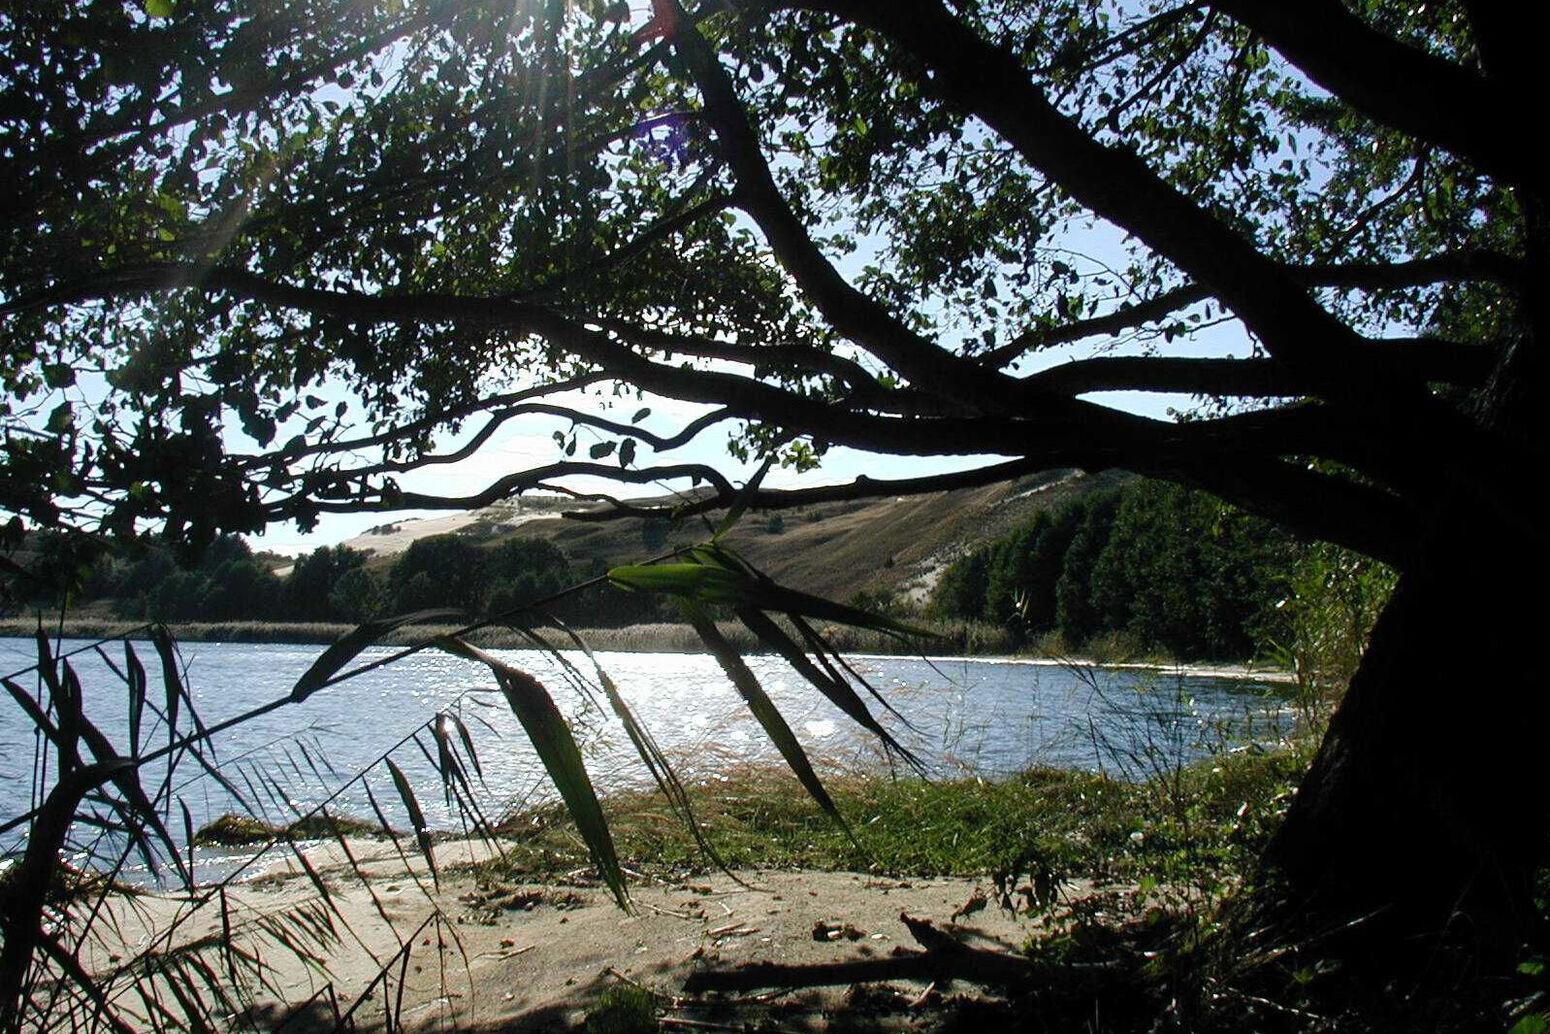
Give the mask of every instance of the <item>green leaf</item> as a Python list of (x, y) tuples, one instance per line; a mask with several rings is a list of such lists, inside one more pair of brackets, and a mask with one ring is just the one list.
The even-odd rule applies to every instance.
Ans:
[(152, 18), (172, 18), (174, 11), (174, 5), (173, 0), (144, 0), (144, 10), (146, 15)]
[(1532, 1014), (1522, 1017), (1508, 1030), (1507, 1034), (1547, 1034), (1550, 1030), (1550, 1014)]
[(328, 647), (299, 679), (293, 688), (290, 700), (300, 702), (325, 685), (347, 664), (361, 652), (384, 636), (406, 625), (460, 620), (467, 616), (462, 611), (455, 609), (433, 609), (408, 613), (388, 618), (365, 622)]
[(731, 530), (747, 509), (758, 491), (759, 486), (774, 462), (775, 455), (768, 456), (759, 469), (741, 490), (712, 538), (718, 539)]
[(534, 677), (479, 649), (449, 637), (438, 644), (444, 651), (480, 662), (489, 667), (559, 793), (603, 878), (621, 907), (628, 908), (628, 893), (607, 822), (571, 730), (546, 689)]
[(901, 638), (940, 638), (936, 634), (887, 617), (783, 587), (754, 568), (728, 547), (718, 543), (693, 549), (688, 561), (673, 564), (627, 565), (611, 569), (607, 576), (613, 584), (631, 590), (668, 593), (696, 603), (728, 604), (770, 612), (778, 612), (876, 630)]
[[(596, 676), (612, 709), (625, 728), (628, 737), (676, 816), (687, 826), (698, 847), (708, 859), (737, 883), (745, 885), (744, 881), (734, 874), (704, 834), (686, 791), (667, 757), (627, 704), (614, 681), (608, 674), (585, 641), (564, 623), (555, 621), (577, 648), (583, 651), (592, 664)], [(549, 647), (556, 658), (563, 660), (563, 656)]]
[(68, 402), (62, 402), (52, 410), (45, 424), (45, 430), (52, 434), (64, 434), (74, 426), (74, 417), (72, 405)]
[(886, 750), (894, 752), (919, 771), (924, 771), (919, 759), (882, 727), (853, 688), (835, 675), (822, 669), (810, 659), (800, 645), (764, 613), (748, 608), (737, 608), (737, 616), (762, 643), (782, 656), (795, 670), (849, 717), (881, 740)]
[(619, 587), (637, 591), (666, 593), (703, 603), (737, 603), (742, 601), (747, 580), (734, 572), (719, 567), (698, 563), (669, 563), (650, 565), (624, 565), (607, 571), (608, 580)]
[(466, 725), (457, 714), (448, 711), (445, 716), (457, 730), (461, 741), (478, 778), (483, 782), (484, 777), (482, 769), (474, 743)]
[(140, 733), (146, 699), (147, 677), (145, 670), (130, 642), (126, 640), (124, 644), (125, 648), (128, 691), (129, 755), (136, 758), (139, 754)]
[(426, 860), (434, 882), (439, 886), (439, 881), (428, 827), (422, 810), (409, 782), (401, 770), (390, 758), (385, 758), (385, 762), (401, 800), (409, 817), (419, 849)]
[(705, 610), (691, 602), (684, 602), (683, 610), (709, 652), (713, 655), (733, 683), (756, 719), (803, 786), (818, 804), (846, 833), (859, 848), (859, 842), (820, 780), (805, 752), (788, 724), (736, 650), (722, 635)]

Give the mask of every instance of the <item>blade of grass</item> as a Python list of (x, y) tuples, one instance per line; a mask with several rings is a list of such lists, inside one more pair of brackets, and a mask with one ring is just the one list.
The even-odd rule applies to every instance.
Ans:
[(629, 707), (617, 685), (600, 663), (587, 643), (571, 627), (553, 618), (549, 618), (589, 659), (610, 706), (625, 728), (628, 737), (677, 818), (686, 825), (701, 852), (719, 869), (740, 885), (750, 886), (734, 873), (706, 837), (695, 813), (687, 792), (668, 759), (649, 732)]
[(190, 888), (192, 888), (193, 882), (195, 842), (194, 828), (191, 813), (186, 803), (180, 799), (179, 801), (184, 827), (187, 853), (187, 868)]
[(447, 652), (483, 663), (490, 668), (567, 808), (604, 879), (621, 907), (629, 908), (628, 896), (609, 828), (570, 728), (545, 688), (531, 675), (462, 641), (449, 639), (440, 644)]
[(686, 602), (683, 606), (684, 612), (709, 651), (716, 659), (747, 704), (754, 716), (808, 793), (859, 847), (859, 842), (818, 777), (807, 756), (788, 724), (736, 650), (721, 634), (707, 612), (695, 604)]
[(129, 641), (125, 639), (124, 646), (125, 650), (126, 680), (128, 685), (129, 753), (131, 757), (138, 757), (140, 749), (140, 736), (147, 691), (147, 675), (144, 667)]
[(757, 472), (747, 481), (734, 500), (714, 534), (713, 539), (718, 540), (732, 530), (745, 512), (756, 495), (759, 487), (777, 457), (773, 454), (767, 457)]
[(482, 785), (484, 784), (484, 776), (477, 752), (468, 728), (457, 714), (448, 712), (447, 716), (457, 731), (467, 754)]
[(434, 883), (439, 887), (439, 880), (427, 824), (423, 812), (408, 780), (402, 770), (389, 758), (384, 760), (403, 804), (409, 816), (417, 844), (426, 860)]
[(915, 770), (924, 771), (924, 764), (879, 723), (859, 696), (849, 684), (819, 668), (790, 636), (764, 613), (748, 608), (738, 608), (735, 612), (744, 625), (764, 644), (778, 653), (804, 678), (849, 717), (881, 740), (885, 749), (897, 754)]
[(293, 688), (290, 699), (294, 702), (301, 702), (323, 686), (347, 664), (367, 648), (386, 635), (405, 625), (432, 623), (445, 620), (464, 618), (464, 611), (453, 609), (431, 609), (365, 622), (328, 647), (298, 680)]
[(369, 805), (378, 821), (384, 834), (392, 845), (406, 872), (424, 897), (429, 898), (431, 895), (412, 866), (399, 841), (398, 834), (393, 831), (382, 808), (368, 782), (362, 779), (362, 786), (366, 794)]
[(900, 712), (837, 650), (800, 615), (787, 613), (787, 618), (797, 630), (823, 668), (836, 679), (844, 681), (843, 672), (866, 689), (874, 699), (913, 732), (920, 731)]

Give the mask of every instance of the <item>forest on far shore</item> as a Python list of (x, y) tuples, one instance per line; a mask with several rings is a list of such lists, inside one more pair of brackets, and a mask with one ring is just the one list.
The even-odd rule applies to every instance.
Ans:
[(1186, 659), (1241, 659), (1266, 655), (1294, 641), (1308, 608), (1338, 606), (1374, 614), (1392, 585), (1392, 573), (1383, 565), (1332, 546), (1308, 543), (1209, 494), (1158, 480), (1133, 479), (1120, 487), (1090, 491), (1053, 510), (1041, 510), (1013, 532), (957, 560), (942, 574), (930, 607), (935, 617), (977, 619), (1007, 628), (1015, 640), (1063, 652), (1158, 655)]

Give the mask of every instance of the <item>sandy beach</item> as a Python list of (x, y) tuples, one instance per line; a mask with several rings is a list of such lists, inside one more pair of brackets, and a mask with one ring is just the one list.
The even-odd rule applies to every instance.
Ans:
[[(1035, 925), (985, 901), (992, 887), (972, 879), (890, 879), (854, 873), (755, 870), (673, 880), (636, 878), (627, 912), (584, 874), (535, 884), (484, 875), (470, 865), (490, 856), (489, 845), (457, 840), (436, 845), (437, 880), (410, 845), (406, 861), (388, 841), (349, 841), (353, 867), (335, 842), (303, 848), (311, 873), (292, 855), (254, 879), (232, 885), (195, 910), (186, 896), (141, 895), (117, 899), (82, 959), (93, 972), (107, 974), (142, 953), (163, 956), (194, 950), (229, 984), (227, 943), (262, 961), (264, 978), (245, 1005), (262, 1026), (296, 1030), (331, 1029), (346, 1012), (362, 1027), (520, 1031), (579, 1030), (599, 996), (612, 985), (636, 985), (653, 991), (665, 1027), (737, 1030), (752, 1015), (780, 1030), (783, 1016), (803, 1030), (830, 1030), (828, 1016), (841, 1001), (853, 1008), (857, 993), (869, 994), (868, 1015), (881, 1026), (914, 1027), (955, 993), (953, 970), (993, 976), (999, 961), (1009, 963)], [(119, 999), (131, 1018), (145, 1011), (121, 979)], [(280, 947), (280, 933), (306, 949), (304, 955)], [(959, 983), (956, 991), (982, 996), (983, 990)], [(172, 939), (157, 937), (176, 923)]]

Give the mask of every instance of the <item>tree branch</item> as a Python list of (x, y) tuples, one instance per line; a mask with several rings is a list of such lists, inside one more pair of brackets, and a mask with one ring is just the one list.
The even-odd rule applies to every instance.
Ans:
[(1322, 396), (1363, 405), (1406, 394), (1386, 377), (1387, 371), (1364, 367), (1349, 347), (1358, 335), (1320, 306), (1282, 266), (1165, 181), (1132, 151), (1106, 146), (1053, 106), (1028, 76), (1015, 54), (980, 37), (936, 0), (904, 0), (886, 5), (853, 0), (791, 0), (790, 5), (841, 13), (881, 33), (915, 54), (933, 75), (928, 84), (935, 93), (981, 118), (1080, 204), (1130, 232), (1190, 275), (1217, 297), (1253, 331), (1271, 354), (1287, 363)]
[(579, 511), (566, 514), (573, 519), (598, 522), (624, 517), (692, 516), (728, 508), (740, 499), (746, 499), (752, 509), (788, 509), (830, 502), (860, 500), (885, 496), (909, 496), (983, 486), (1038, 472), (1046, 468), (1026, 460), (1015, 460), (966, 471), (912, 478), (879, 480), (860, 475), (855, 480), (839, 484), (799, 489), (761, 489), (749, 496), (732, 487), (672, 506), (635, 506), (611, 500), (607, 510)]
[(668, 216), (644, 230), (634, 239), (614, 250), (561, 275), (555, 283), (547, 284), (518, 296), (526, 300), (534, 300), (557, 293), (576, 279), (623, 266), (646, 252), (652, 246), (673, 236), (705, 216), (723, 211), (733, 205), (733, 197), (725, 194), (717, 194)]
[(271, 521), (291, 518), (301, 509), (338, 513), (381, 512), (403, 509), (470, 510), (482, 508), (532, 489), (553, 487), (545, 483), (551, 479), (569, 476), (592, 476), (625, 483), (644, 484), (673, 479), (689, 478), (707, 481), (718, 491), (735, 492), (731, 484), (716, 468), (702, 464), (674, 464), (632, 469), (587, 462), (561, 462), (503, 476), (476, 493), (464, 496), (442, 496), (413, 492), (391, 492), (374, 500), (368, 498), (325, 500), (313, 500), (299, 495), (267, 504)]
[(1214, 5), (1259, 35), (1313, 80), (1371, 118), (1424, 141), (1432, 142), (1472, 162), (1488, 174), (1523, 186), (1544, 183), (1543, 167), (1522, 144), (1521, 99), (1471, 70), (1390, 37), (1371, 27), (1339, 0), (1306, 0), (1294, 5), (1272, 0), (1214, 0)]
[[(1064, 363), (1023, 379), (1026, 384), (1040, 393), (1051, 391), (1074, 395), (1103, 390), (1134, 390), (1152, 392), (1175, 392), (1228, 397), (1291, 397), (1309, 394), (1311, 388), (1277, 360), (1162, 357), (1100, 357)], [(1427, 339), (1405, 339), (1362, 343), (1360, 349), (1383, 352), (1383, 360), (1392, 364), (1396, 378), (1407, 377), (1422, 382), (1444, 382), (1474, 387), (1486, 383), (1495, 357), (1490, 349)]]
[(884, 307), (849, 284), (822, 253), (778, 189), (761, 149), (759, 137), (717, 56), (674, 0), (662, 0), (676, 10), (674, 45), (702, 94), (707, 120), (715, 130), (719, 149), (737, 181), (736, 203), (759, 224), (777, 258), (828, 321), (843, 336), (868, 350), (912, 382), (931, 384), (932, 390), (961, 402), (995, 412), (1011, 386), (999, 375), (949, 354), (916, 333)]
[[(1450, 281), (1470, 280), (1495, 282), (1507, 286), (1521, 286), (1526, 275), (1520, 260), (1499, 252), (1471, 251), (1450, 253), (1390, 263), (1328, 263), (1303, 266), (1283, 266), (1286, 274), (1306, 286), (1367, 290), (1400, 289)], [(1185, 284), (1149, 299), (1125, 305), (1111, 313), (1054, 326), (1031, 329), (1004, 345), (979, 357), (981, 364), (1001, 367), (1027, 352), (1095, 336), (1115, 334), (1160, 319), (1213, 296), (1203, 284)]]
[(382, 446), (442, 427), (452, 422), (505, 406), (515, 405), (529, 399), (582, 388), (610, 379), (606, 373), (597, 372), (559, 382), (493, 396), (397, 425), (373, 435), (334, 442), (320, 442), (294, 450), (283, 449), (249, 456), (234, 456), (249, 468), (280, 462), (293, 462), (312, 455), (354, 451)]
[(640, 428), (560, 406), (540, 403), (527, 403), (493, 413), (488, 421), (469, 441), (450, 453), (431, 454), (400, 461), (387, 461), (337, 472), (352, 479), (386, 473), (401, 473), (427, 466), (457, 463), (474, 455), (502, 425), (521, 415), (549, 415), (618, 435), (643, 441), (660, 453), (686, 444), (707, 428), (730, 418), (732, 414), (724, 409), (715, 410), (694, 419), (673, 435), (661, 436)]

